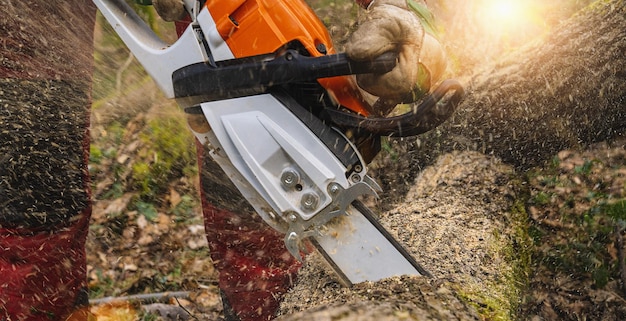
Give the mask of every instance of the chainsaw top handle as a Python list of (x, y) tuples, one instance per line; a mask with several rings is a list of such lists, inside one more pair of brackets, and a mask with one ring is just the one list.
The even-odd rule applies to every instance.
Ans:
[[(204, 101), (225, 99), (256, 94), (266, 92), (270, 87), (284, 84), (313, 81), (323, 78), (355, 74), (374, 73), (384, 73), (393, 69), (397, 62), (397, 54), (392, 52), (385, 53), (372, 61), (356, 61), (347, 57), (345, 53), (314, 57), (305, 56), (294, 50), (287, 50), (279, 57), (257, 56), (222, 61), (213, 66), (205, 63), (198, 63), (186, 66), (175, 71), (172, 75), (175, 98), (200, 97)], [(395, 117), (366, 117), (350, 112), (334, 109), (325, 108), (322, 117), (339, 127), (355, 129), (376, 136), (385, 136), (389, 135), (402, 137), (419, 135), (437, 127), (451, 116), (459, 105), (464, 93), (463, 87), (458, 81), (450, 79), (443, 82), (415, 106), (412, 111)]]
[(212, 66), (205, 63), (197, 63), (186, 66), (174, 71), (172, 76), (175, 98), (182, 98), (200, 96), (204, 99), (213, 100), (218, 100), (264, 92), (270, 87), (289, 83), (308, 82), (323, 78), (355, 74), (374, 73), (384, 73), (393, 69), (397, 62), (397, 54), (392, 52), (385, 53), (372, 61), (356, 61), (349, 58), (344, 53), (327, 55), (318, 57), (312, 57), (301, 55), (297, 50), (287, 50), (276, 58), (265, 55), (221, 61)]

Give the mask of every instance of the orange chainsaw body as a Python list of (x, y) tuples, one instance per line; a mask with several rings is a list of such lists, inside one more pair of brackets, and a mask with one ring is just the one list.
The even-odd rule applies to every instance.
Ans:
[[(206, 6), (216, 24), (217, 30), (236, 58), (240, 58), (271, 53), (277, 53), (287, 44), (297, 41), (314, 57), (335, 53), (331, 38), (323, 24), (308, 5), (303, 0), (221, 0), (219, 1), (207, 1)], [(339, 104), (355, 112), (366, 116), (369, 115), (369, 106), (363, 99), (353, 78), (349, 76), (334, 77), (317, 80)], [(318, 48), (324, 48), (321, 52)]]

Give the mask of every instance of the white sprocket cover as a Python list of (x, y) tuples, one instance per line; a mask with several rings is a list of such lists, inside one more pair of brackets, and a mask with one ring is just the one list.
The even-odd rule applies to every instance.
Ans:
[(299, 258), (301, 240), (310, 237), (345, 282), (349, 284), (365, 281), (375, 281), (388, 277), (407, 274), (420, 275), (420, 269), (414, 261), (381, 226), (351, 205), (356, 199), (365, 194), (376, 195), (377, 186), (366, 174), (364, 169), (359, 173), (348, 178), (347, 169), (315, 134), (278, 100), (270, 94), (259, 95), (202, 103), (201, 108), (212, 130), (203, 134), (195, 133), (199, 140), (209, 146), (211, 155), (227, 174), (258, 213), (270, 226), (286, 234), (285, 241), (287, 247), (293, 255)]

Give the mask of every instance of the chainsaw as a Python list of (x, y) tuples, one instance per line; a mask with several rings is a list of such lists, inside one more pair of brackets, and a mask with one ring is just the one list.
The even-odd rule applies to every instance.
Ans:
[(186, 113), (201, 117), (206, 126), (190, 126), (196, 138), (210, 150), (210, 154), (264, 221), (285, 236), (284, 243), (291, 254), (300, 260), (308, 244), (313, 244), (346, 285), (403, 275), (430, 275), (411, 254), (380, 224), (375, 213), (363, 204), (364, 197), (377, 197), (382, 188), (367, 174), (367, 166), (380, 149), (381, 136), (416, 136), (436, 127), (451, 116), (463, 96), (463, 89), (456, 80), (446, 80), (414, 106), (410, 112), (392, 117), (383, 117), (372, 114), (373, 104), (368, 103), (356, 85), (354, 74), (387, 72), (396, 65), (397, 54), (387, 53), (372, 61), (362, 62), (350, 60), (345, 54), (336, 52), (326, 28), (303, 0), (244, 0), (210, 1), (184, 0), (183, 4), (190, 18), (189, 25), (174, 43), (167, 43), (158, 37), (124, 0), (94, 0), (102, 14), (167, 97), (176, 100)]

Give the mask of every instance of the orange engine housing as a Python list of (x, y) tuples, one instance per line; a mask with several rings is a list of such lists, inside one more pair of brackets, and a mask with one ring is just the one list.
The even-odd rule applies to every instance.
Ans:
[[(240, 58), (277, 52), (287, 44), (297, 41), (306, 49), (311, 56), (319, 56), (336, 53), (326, 28), (313, 11), (303, 0), (208, 0), (206, 6), (216, 24), (218, 32), (227, 44), (236, 58)], [(366, 116), (369, 115), (369, 106), (363, 99), (353, 78), (349, 76), (331, 77), (317, 80), (339, 104), (353, 111)], [(326, 50), (319, 51), (320, 46)]]

